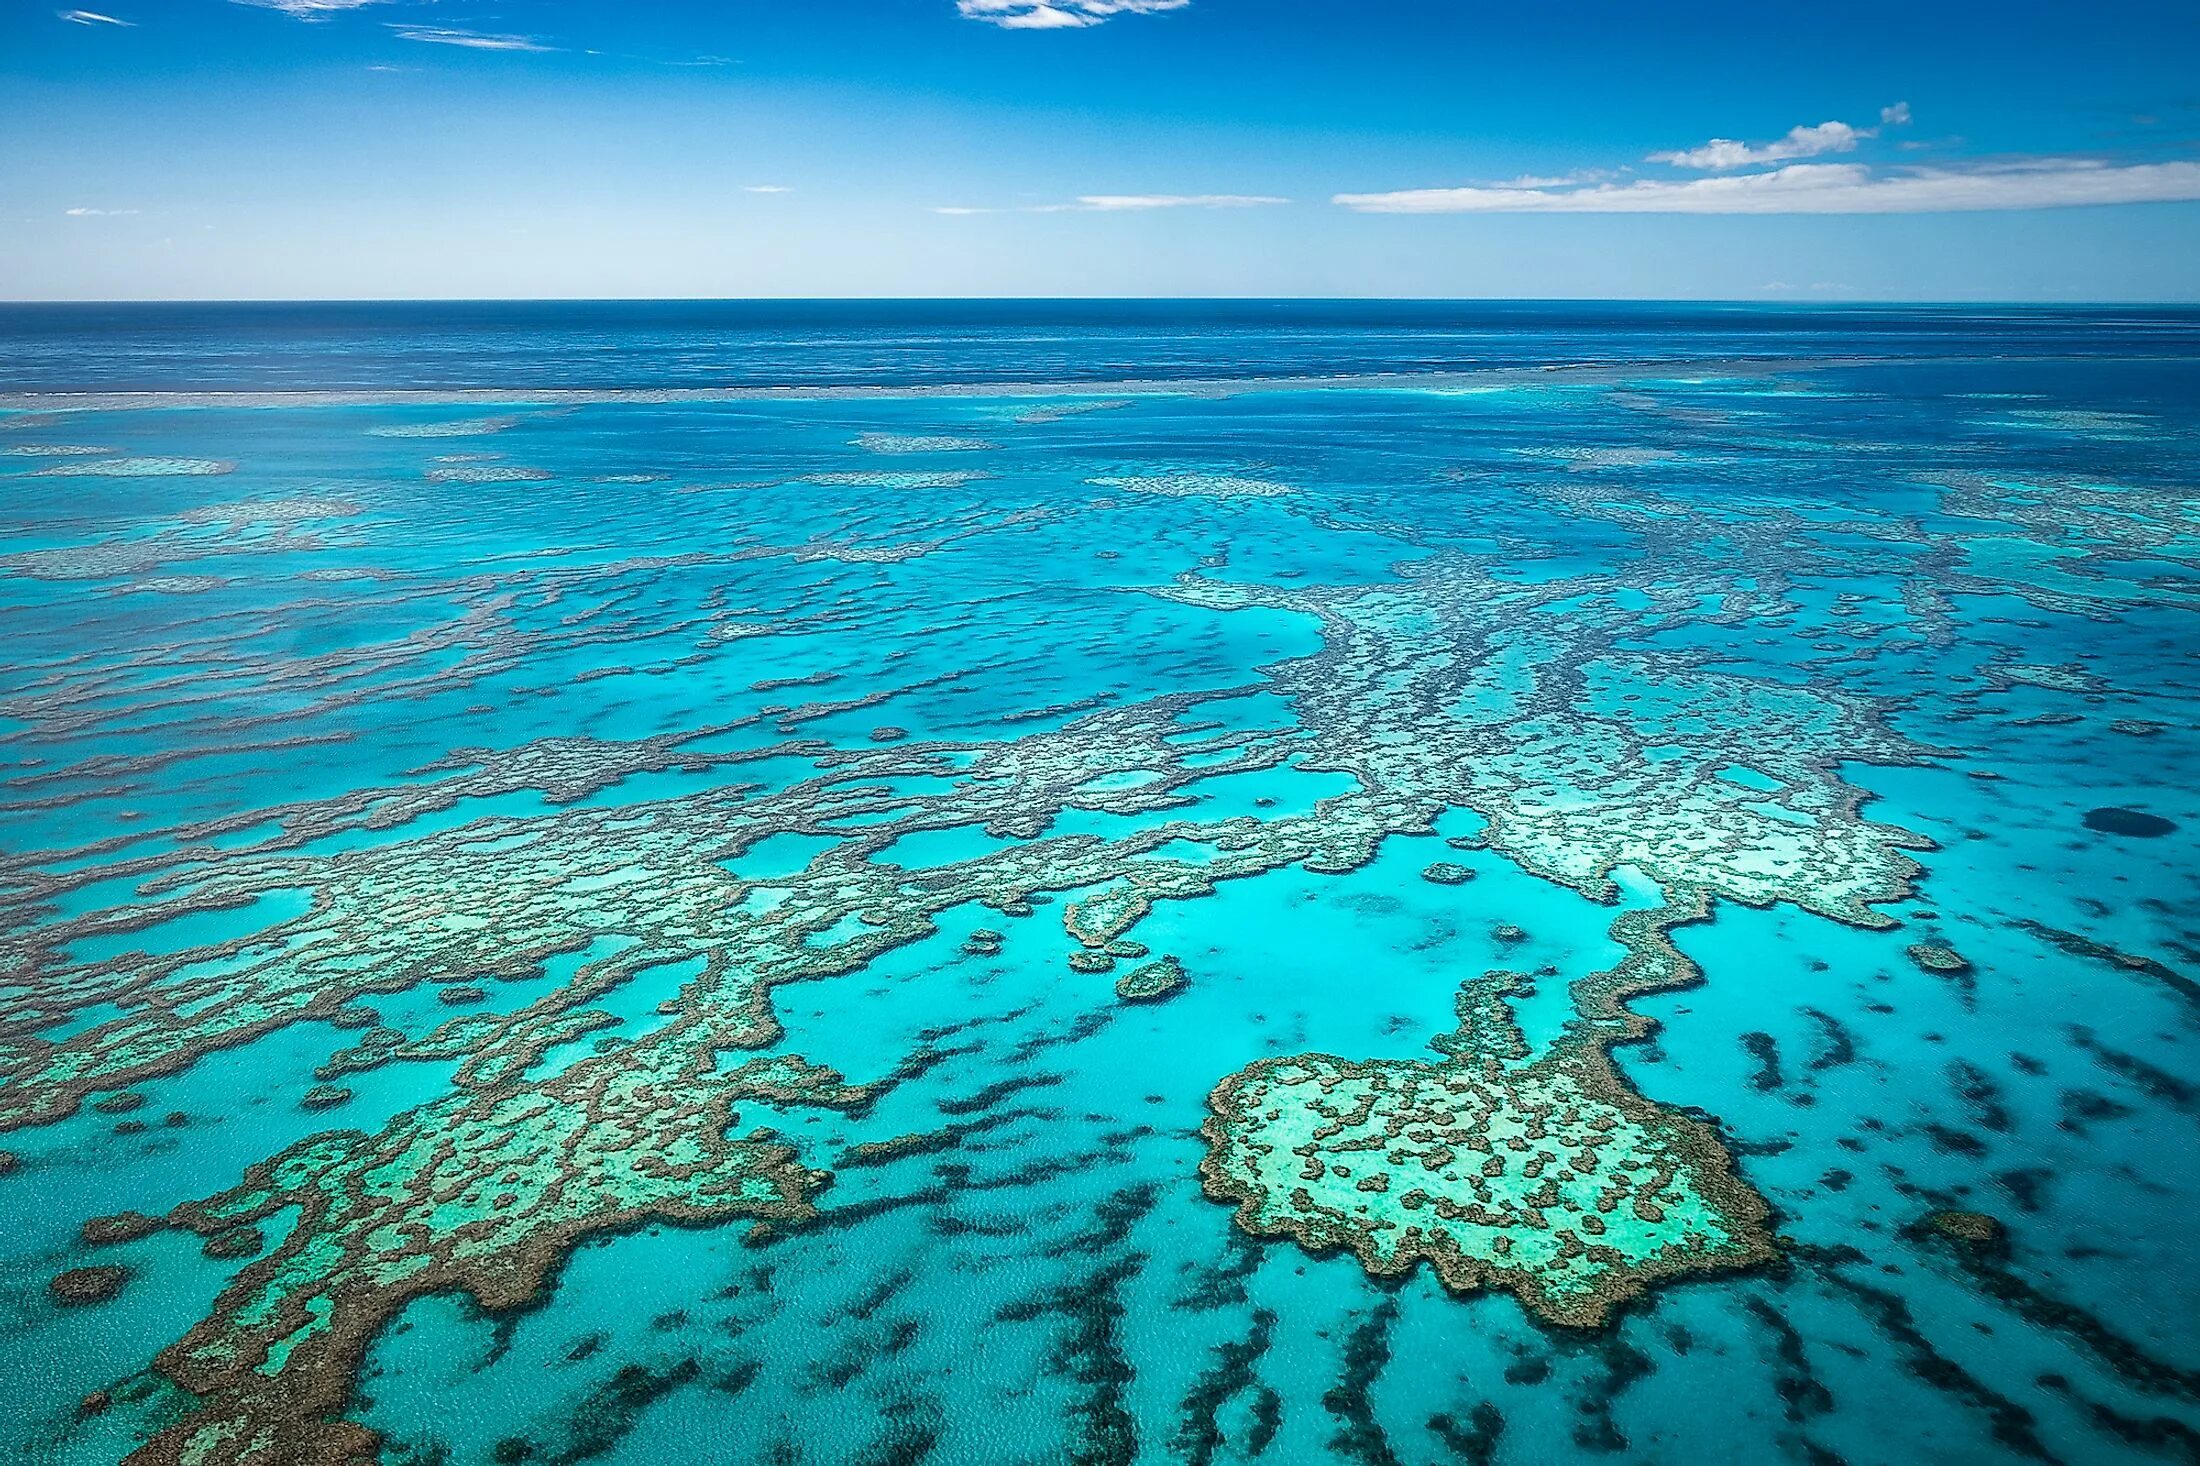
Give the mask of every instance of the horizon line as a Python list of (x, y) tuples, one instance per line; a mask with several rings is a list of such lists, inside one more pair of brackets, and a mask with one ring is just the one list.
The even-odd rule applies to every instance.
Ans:
[(0, 309), (25, 307), (116, 306), (627, 305), (1182, 304), (1604, 305), (1735, 306), (1796, 309), (1847, 309), (1881, 307), (2120, 308), (2131, 309), (2200, 307), (2200, 297), (2059, 298), (1846, 296), (1699, 296), (1247, 295), (1163, 294), (1149, 295), (868, 295), (472, 296), (72, 297), (0, 299)]

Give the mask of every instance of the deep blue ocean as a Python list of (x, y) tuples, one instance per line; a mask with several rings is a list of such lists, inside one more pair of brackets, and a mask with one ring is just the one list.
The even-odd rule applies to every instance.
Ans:
[(479, 388), (653, 389), (778, 386), (937, 387), (1009, 382), (1104, 384), (1122, 380), (1303, 378), (1566, 365), (1761, 358), (1869, 357), (1927, 361), (1972, 356), (2191, 361), (2200, 340), (2200, 307), (1802, 306), (1583, 302), (1203, 301), (909, 301), (444, 302), (287, 304), (0, 304), (0, 386), (43, 391), (437, 390)]
[(1254, 302), (0, 306), (0, 1461), (157, 1466), (962, 1463), (2137, 1462), (2200, 1460), (2200, 1173), (2200, 310)]

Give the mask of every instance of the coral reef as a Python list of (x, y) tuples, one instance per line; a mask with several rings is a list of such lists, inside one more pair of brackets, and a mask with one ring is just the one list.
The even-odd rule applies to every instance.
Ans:
[[(1578, 1031), (1531, 1059), (1503, 1001), (1524, 979), (1498, 971), (1466, 985), (1459, 1002), (1461, 1028), (1436, 1040), (1439, 1060), (1347, 1060), (1319, 1054), (1264, 1060), (1224, 1079), (1210, 1096), (1202, 1177), (1209, 1194), (1237, 1205), (1237, 1223), (1256, 1234), (1291, 1236), (1314, 1251), (1348, 1250), (1376, 1275), (1398, 1274), (1425, 1260), (1455, 1293), (1502, 1286), (1551, 1323), (1592, 1328), (1656, 1280), (1754, 1266), (1772, 1256), (1765, 1203), (1736, 1173), (1716, 1133), (1702, 1121), (1657, 1106), (1630, 1088), (1610, 1062), (1609, 1045), (1628, 1030)], [(1627, 998), (1693, 981), (1697, 974), (1666, 937), (1672, 924), (1702, 917), (1701, 903), (1621, 918), (1614, 935), (1633, 943), (1628, 961), (1577, 985), (1577, 1004), (1623, 1021)]]
[[(811, 1120), (858, 1120), (937, 1056), (890, 1052), (854, 1075), (787, 1011), (791, 985), (866, 972), (935, 938), (982, 976), (1044, 939), (1046, 973), (1118, 1023), (1164, 1026), (1234, 977), (1155, 913), (1261, 876), (1318, 884), (1398, 854), (1410, 894), (1508, 950), (1550, 937), (1541, 915), (1477, 905), (1507, 864), (1609, 908), (1618, 957), (1572, 982), (1550, 1034), (1523, 1031), (1521, 974), (1471, 976), (1431, 1054), (1335, 1056), (1306, 1036), (1214, 1061), (1200, 1183), (1235, 1213), (1237, 1246), (1286, 1237), (1392, 1277), (1425, 1263), (1453, 1291), (1506, 1290), (1549, 1323), (1588, 1329), (1661, 1282), (1752, 1268), (1773, 1256), (1768, 1210), (1708, 1118), (1663, 1102), (1614, 1053), (1651, 1032), (1631, 1000), (1699, 978), (1672, 935), (1726, 903), (1888, 932), (1932, 841), (1867, 815), (1857, 768), (1955, 761), (1901, 730), (1918, 697), (1882, 652), (1952, 642), (1959, 596), (2102, 620), (2131, 599), (2119, 563), (2176, 558), (2183, 502), (2168, 491), (1938, 473), (1900, 513), (1688, 496), (1682, 448), (1543, 448), (1380, 496), (1229, 448), (1245, 472), (1123, 473), (1096, 459), (1005, 513), (962, 471), (876, 471), (789, 450), (745, 480), (643, 490), (661, 476), (450, 455), (414, 466), (511, 513), (557, 484), (630, 483), (646, 505), (572, 549), (503, 546), (501, 521), (435, 569), (399, 563), (372, 483), (289, 482), (233, 501), (184, 504), (104, 534), (12, 545), (0, 560), (21, 596), (193, 591), (188, 603), (134, 596), (167, 637), (42, 655), (0, 688), (10, 818), (58, 843), (0, 858), (0, 1133), (170, 1106), (157, 1085), (309, 1024), (333, 1031), (276, 1093), (294, 1128), (246, 1168), (83, 1226), (91, 1250), (181, 1229), (235, 1269), (207, 1312), (154, 1366), (185, 1398), (137, 1460), (231, 1466), (374, 1459), (372, 1432), (344, 1419), (371, 1342), (416, 1299), (457, 1292), (494, 1311), (536, 1302), (579, 1242), (663, 1222), (778, 1239), (899, 1198), (843, 1200), (834, 1170), (873, 1180), (923, 1156), (959, 1187), (954, 1150), (1045, 1072), (1000, 1079), (912, 1119), (811, 1143)], [(1157, 1195), (1126, 1187), (1108, 1205), (1092, 1287), (1052, 1303), (1071, 1326), (1081, 1438), (1109, 1450), (1125, 1442), (1122, 1245)], [(262, 800), (233, 799), (219, 772), (334, 748), (434, 706), (431, 752), (340, 786), (276, 777)], [(2062, 652), (1986, 656), (1961, 711), (2058, 718), (2119, 692)], [(999, 436), (864, 432), (860, 453), (1021, 453), (1007, 429), (1123, 405), (1113, 400), (1025, 412)], [(613, 550), (667, 504), (792, 519)], [(18, 475), (180, 475), (226, 470), (223, 459), (105, 457), (103, 449)], [(1233, 528), (1264, 516), (1353, 549), (1280, 568)], [(1220, 1357), (1208, 1385), (1277, 1429), (1251, 1368), (1274, 1321)], [(1824, 587), (1844, 556), (1893, 567), (1880, 621)], [(1212, 655), (1141, 688), (1129, 669), (1159, 625)], [(372, 427), (378, 451), (515, 426), (503, 417)], [(1042, 576), (1045, 595), (1100, 612), (1060, 630), (1000, 610)], [(2182, 992), (2170, 967), (2056, 932), (2057, 944)], [(2166, 835), (2166, 817), (2115, 807), (2083, 816), (2108, 835)], [(1438, 1433), (1486, 1449), (1504, 1422), (1465, 1404)], [(976, 591), (930, 578), (999, 552), (1011, 567)], [(57, 1302), (123, 1285), (106, 1264), (62, 1273)], [(1924, 970), (1968, 976), (1970, 961), (1936, 938), (1908, 948)], [(693, 680), (706, 711), (665, 714), (653, 679)], [(1948, 525), (2022, 546), (1998, 572)], [(1367, 1377), (1395, 1310), (1350, 1331)], [(392, 1111), (374, 1097), (395, 1070), (428, 1090)], [(1335, 1408), (1341, 1431), (1365, 1430), (1366, 1377)], [(1934, 1235), (1980, 1242), (1998, 1235), (1945, 1211)], [(602, 690), (600, 722), (570, 722), (572, 689)]]
[(1115, 984), (1116, 996), (1128, 1002), (1155, 1002), (1172, 996), (1186, 984), (1186, 977), (1180, 964), (1175, 957), (1165, 957), (1139, 967), (1119, 978)]

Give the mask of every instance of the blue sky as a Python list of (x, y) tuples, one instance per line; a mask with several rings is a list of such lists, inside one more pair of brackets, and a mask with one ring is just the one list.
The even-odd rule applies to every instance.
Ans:
[(1621, 5), (1414, 0), (92, 0), (94, 9), (0, 1), (0, 298), (1015, 295), (1328, 295), (1854, 299), (2200, 300), (2200, 6), (2190, 4)]

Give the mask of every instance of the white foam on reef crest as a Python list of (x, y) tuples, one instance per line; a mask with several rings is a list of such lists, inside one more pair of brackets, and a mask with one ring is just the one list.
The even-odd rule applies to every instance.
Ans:
[[(1672, 359), (1649, 356), (1625, 361), (1379, 372), (1122, 379), (1094, 381), (1033, 380), (920, 383), (637, 388), (629, 387), (505, 387), (389, 389), (134, 391), (0, 391), (0, 411), (35, 413), (38, 417), (8, 419), (0, 427), (50, 426), (67, 412), (194, 408), (513, 406), (570, 408), (590, 404), (627, 403), (686, 404), (745, 401), (807, 401), (1054, 398), (1101, 391), (1116, 395), (1213, 398), (1274, 391), (1446, 389), (1628, 381)], [(1689, 359), (1687, 381), (1699, 383), (1885, 365), (1893, 358), (1862, 354), (1850, 356)], [(1941, 358), (1947, 366), (2032, 359), (2006, 356)]]
[(547, 470), (505, 465), (487, 465), (470, 467), (441, 467), (426, 469), (425, 476), (432, 483), (482, 484), (543, 481), (555, 476)]
[(1106, 477), (1087, 480), (1093, 485), (1145, 494), (1175, 497), (1206, 497), (1229, 498), (1271, 497), (1296, 493), (1292, 486), (1261, 479), (1227, 475), (1191, 474), (1172, 474), (1153, 476)]
[(873, 487), (893, 489), (925, 489), (954, 488), (990, 478), (990, 474), (972, 471), (907, 472), (886, 471), (852, 471), (809, 474), (792, 481), (823, 487)]
[(171, 476), (203, 476), (227, 474), (235, 469), (234, 461), (170, 457), (121, 457), (105, 459), (69, 461), (55, 464), (39, 470), (33, 476), (162, 477)]
[(225, 582), (218, 577), (202, 575), (169, 575), (148, 577), (116, 588), (116, 594), (159, 594), (172, 595), (201, 594), (220, 588)]
[(1640, 467), (1672, 460), (1679, 456), (1675, 451), (1661, 448), (1600, 447), (1559, 448), (1521, 447), (1510, 450), (1521, 457), (1558, 460), (1568, 463), (1568, 472), (1587, 472), (1611, 469)]
[(983, 451), (997, 449), (999, 445), (986, 440), (944, 435), (906, 435), (872, 432), (863, 434), (850, 441), (851, 445), (870, 452), (884, 454), (908, 454), (938, 452)]
[(362, 506), (355, 501), (338, 498), (295, 497), (289, 498), (231, 502), (197, 507), (181, 514), (179, 520), (186, 523), (284, 523), (321, 519), (354, 517), (362, 512)]
[(2017, 410), (2003, 414), (2008, 422), (2022, 429), (2063, 433), (2109, 441), (2138, 441), (2155, 435), (2157, 425), (2145, 414), (2125, 412), (2067, 409), (2063, 410)]
[(113, 454), (115, 450), (109, 447), (70, 445), (17, 444), (0, 449), (0, 454), (12, 456), (69, 457), (94, 457)]
[(458, 420), (439, 423), (393, 425), (368, 429), (368, 436), (384, 438), (451, 438), (491, 435), (516, 426), (523, 420), (516, 416), (505, 415)]
[(1125, 408), (1133, 405), (1129, 399), (1107, 399), (1090, 401), (1076, 401), (1046, 404), (1019, 413), (1012, 418), (1017, 425), (1042, 425), (1079, 415)]

